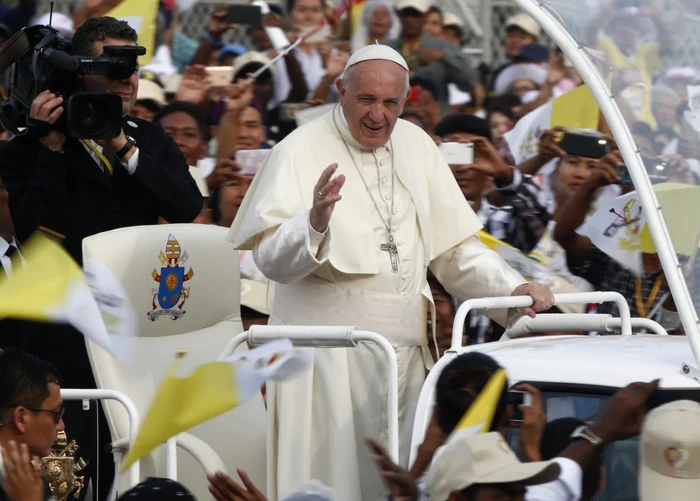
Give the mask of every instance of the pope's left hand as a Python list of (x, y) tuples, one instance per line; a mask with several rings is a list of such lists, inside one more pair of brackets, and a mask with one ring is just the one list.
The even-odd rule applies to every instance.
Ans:
[(527, 283), (519, 286), (512, 292), (511, 296), (530, 296), (533, 300), (533, 304), (529, 307), (521, 308), (520, 312), (525, 315), (535, 318), (537, 312), (540, 312), (548, 310), (554, 305), (554, 296), (549, 287), (543, 284), (539, 284), (535, 283), (531, 284)]

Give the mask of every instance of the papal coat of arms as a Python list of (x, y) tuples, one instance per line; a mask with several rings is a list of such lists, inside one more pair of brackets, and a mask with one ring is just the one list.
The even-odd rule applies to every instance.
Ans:
[(159, 287), (152, 289), (152, 311), (148, 312), (148, 318), (152, 321), (156, 321), (161, 315), (168, 315), (173, 320), (179, 319), (186, 313), (183, 307), (190, 294), (190, 288), (183, 285), (195, 275), (191, 268), (185, 273), (184, 265), (188, 259), (188, 252), (182, 252), (179, 243), (171, 233), (167, 241), (165, 253), (161, 251), (158, 257), (162, 265), (159, 273), (155, 268), (152, 273), (153, 279), (159, 283)]

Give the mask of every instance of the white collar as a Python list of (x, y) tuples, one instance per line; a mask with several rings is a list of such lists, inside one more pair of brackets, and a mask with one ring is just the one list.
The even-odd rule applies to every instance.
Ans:
[(18, 251), (20, 249), (19, 248), (14, 237), (12, 237), (11, 241), (8, 243), (4, 238), (0, 237), (0, 256), (4, 256), (10, 246), (14, 246)]
[[(377, 148), (376, 150), (370, 150), (362, 147), (352, 135), (351, 131), (350, 131), (348, 122), (345, 116), (344, 111), (341, 105), (337, 103), (336, 107), (338, 110), (338, 115), (339, 115), (343, 126), (340, 131), (341, 135), (345, 140), (348, 144), (354, 147), (359, 150), (367, 152), (371, 151), (375, 151), (375, 152), (381, 148)], [(391, 146), (391, 142), (389, 142), (382, 148), (386, 148), (387, 151), (391, 151), (390, 144)], [(333, 111), (335, 117), (335, 108)]]
[(481, 203), (479, 209), (476, 214), (479, 219), (483, 225), (487, 225), (486, 224), (491, 213), (493, 208), (486, 198), (482, 196)]

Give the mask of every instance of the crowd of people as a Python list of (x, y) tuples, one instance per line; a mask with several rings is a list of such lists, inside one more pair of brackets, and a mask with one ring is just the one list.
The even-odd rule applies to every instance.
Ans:
[[(240, 251), (243, 326), (268, 323), (334, 325), (330, 312), (294, 313), (312, 288), (351, 306), (355, 299), (328, 285), (351, 281), (378, 305), (389, 291), (372, 276), (390, 277), (390, 291), (425, 309), (408, 341), (394, 342), (406, 377), (400, 383), (402, 405), (413, 410), (427, 368), (450, 347), (455, 310), (465, 298), (485, 296), (530, 295), (534, 308), (520, 313), (617, 313), (616, 305), (552, 305), (551, 292), (616, 291), (626, 297), (633, 317), (654, 319), (674, 335), (684, 331), (657, 253), (644, 252), (641, 275), (577, 231), (602, 203), (635, 189), (625, 179), (624, 162), (602, 114), (597, 129), (568, 130), (558, 127), (538, 131), (537, 152), (518, 164), (508, 134), (529, 114), (584, 84), (560, 49), (545, 44), (539, 23), (523, 12), (506, 19), (503, 47), (508, 61), (497, 67), (479, 64), (461, 48), (470, 31), (462, 18), (429, 0), (366, 0), (358, 17), (325, 0), (290, 0), (283, 5), (270, 1), (258, 24), (244, 25), (228, 18), (226, 7), (213, 11), (199, 40), (189, 38), (177, 27), (176, 2), (160, 1), (154, 55), (127, 80), (85, 77), (86, 90), (119, 93), (123, 100), (122, 134), (110, 140), (78, 141), (56, 130), (37, 127), (15, 137), (0, 127), (0, 275), (12, 276), (13, 267), (23, 265), (22, 245), (38, 228), (58, 237), (74, 260), (82, 264), (82, 238), (125, 226), (194, 222), (231, 228), (230, 239)], [(506, 443), (513, 405), (506, 405), (507, 383), (490, 433), (446, 443), (447, 437), (498, 367), (493, 359), (475, 354), (458, 357), (441, 375), (434, 421), (410, 471), (405, 456), (395, 465), (377, 442), (358, 444), (345, 474), (363, 485), (337, 489), (364, 498), (386, 488), (355, 463), (374, 458), (394, 501), (430, 500), (592, 500), (604, 482), (600, 469), (605, 445), (639, 434), (649, 451), (661, 443), (659, 424), (699, 413), (689, 402), (650, 412), (642, 428), (643, 408), (658, 383), (637, 383), (615, 395), (590, 425), (567, 418), (546, 423), (536, 387), (523, 389), (535, 396), (520, 433), (522, 465)], [(581, 42), (601, 68), (642, 156), (664, 166), (664, 182), (700, 185), (700, 69), (679, 64), (671, 26), (656, 1), (624, 2), (601, 0), (588, 18)], [(95, 385), (81, 335), (68, 326), (0, 320), (0, 345), (19, 347), (0, 355), (0, 448), (0, 500), (30, 501), (46, 498), (27, 457), (44, 455), (64, 421), (57, 380), (65, 387), (89, 388)], [(138, 45), (138, 35), (128, 24), (106, 16), (121, 0), (77, 0), (70, 15), (53, 13), (52, 24), (79, 55), (101, 55), (104, 45)], [(483, 248), (475, 236), (481, 226), (485, 232), (546, 268), (545, 288), (524, 284), (521, 276)], [(299, 432), (299, 419), (314, 430), (315, 420), (333, 421), (333, 414), (285, 414), (284, 403), (298, 402), (305, 390), (274, 388), (268, 411), (293, 427), (279, 426), (276, 448)], [(0, 5), (0, 47), (23, 27), (49, 22), (34, 0), (20, 0), (16, 6)], [(512, 317), (473, 313), (466, 319), (463, 345), (500, 340)], [(337, 359), (337, 352), (324, 363), (358, 369), (347, 398), (382, 398), (369, 359)], [(243, 487), (224, 474), (210, 477), (210, 489), (217, 501), (267, 500), (242, 472)], [(31, 120), (52, 125), (60, 120), (64, 98), (47, 89), (32, 101)], [(463, 142), (473, 146), (473, 162), (441, 168), (440, 145)], [(597, 139), (612, 146), (603, 156), (565, 149), (564, 134)], [(300, 444), (296, 467), (308, 475), (319, 461), (347, 461), (331, 445), (316, 459)], [(280, 498), (306, 478), (284, 478), (277, 463), (270, 500)], [(692, 290), (700, 284), (695, 256), (678, 256)], [(178, 487), (146, 484), (142, 490), (171, 492), (169, 499), (191, 495)], [(370, 199), (354, 214), (342, 205), (366, 190)], [(652, 481), (642, 479), (642, 500), (662, 499)], [(338, 163), (346, 153), (359, 175), (353, 182)], [(670, 492), (693, 492), (662, 472)], [(700, 16), (697, 4), (679, 1), (678, 12)], [(331, 27), (324, 39), (302, 37), (323, 24)], [(449, 394), (441, 404), (440, 392), (466, 391), (456, 409)], [(66, 422), (87, 430), (86, 418), (68, 413)], [(369, 214), (378, 219), (370, 231), (355, 222)], [(657, 472), (655, 460), (642, 456), (642, 472)], [(226, 43), (233, 32), (245, 33), (248, 44)], [(425, 306), (422, 287), (425, 272), (433, 307)], [(278, 36), (301, 44), (284, 53)], [(402, 439), (410, 438), (412, 420), (403, 420)], [(78, 440), (91, 445), (95, 433), (77, 434)], [(381, 238), (380, 256), (369, 242)], [(0, 81), (0, 99), (8, 97)]]

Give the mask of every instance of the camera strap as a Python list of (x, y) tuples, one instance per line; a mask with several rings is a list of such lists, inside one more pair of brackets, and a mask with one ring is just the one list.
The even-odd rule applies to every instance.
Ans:
[[(113, 167), (112, 163), (108, 161), (107, 157), (94, 145), (92, 141), (88, 140), (80, 140), (84, 144), (94, 152), (100, 159), (102, 161), (110, 176), (113, 175)], [(111, 157), (114, 157), (114, 155), (107, 155)]]
[(31, 49), (31, 44), (29, 38), (23, 29), (10, 38), (0, 50), (0, 74), (4, 73), (7, 69), (15, 63)]

